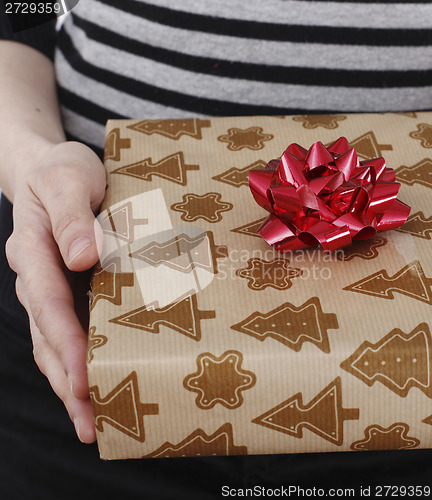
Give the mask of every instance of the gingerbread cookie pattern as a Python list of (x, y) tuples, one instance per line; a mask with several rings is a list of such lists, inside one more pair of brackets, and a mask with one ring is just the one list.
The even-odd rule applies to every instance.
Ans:
[(345, 290), (351, 291), (388, 299), (394, 299), (394, 293), (398, 293), (426, 303), (432, 305), (432, 279), (426, 276), (419, 261), (413, 261), (390, 277), (385, 269), (379, 271), (343, 288)]
[(245, 186), (249, 186), (248, 177), (250, 171), (256, 169), (264, 169), (267, 163), (261, 160), (259, 160), (241, 169), (234, 167), (216, 176), (212, 177), (212, 179), (228, 184), (235, 187)]
[(200, 140), (202, 139), (202, 128), (211, 126), (210, 120), (206, 120), (191, 118), (193, 119), (154, 120), (144, 120), (128, 126), (127, 128), (143, 133), (147, 135), (158, 134), (174, 140), (178, 140), (184, 135)]
[(412, 139), (420, 140), (422, 147), (427, 148), (432, 148), (432, 125), (426, 123), (422, 123), (417, 125), (417, 130), (410, 133), (409, 135)]
[(112, 210), (110, 209), (107, 210), (107, 215), (99, 220), (103, 233), (112, 236), (128, 243), (132, 243), (134, 240), (134, 230), (135, 226), (148, 224), (148, 219), (136, 219), (133, 217), (132, 204), (131, 202), (127, 202), (122, 205)]
[(129, 254), (130, 257), (141, 260), (152, 266), (156, 267), (163, 265), (184, 273), (191, 273), (193, 269), (200, 268), (204, 269), (214, 274), (218, 274), (217, 261), (218, 258), (228, 258), (228, 251), (226, 245), (215, 245), (213, 233), (210, 230), (205, 233), (202, 233), (195, 237), (190, 236), (186, 234), (181, 234), (163, 243), (157, 242), (152, 242), (144, 247)]
[(375, 344), (365, 341), (360, 346), (351, 356), (341, 363), (340, 367), (371, 387), (376, 381), (381, 383), (401, 397), (406, 397), (411, 388), (419, 388), (427, 397), (432, 398), (432, 379), (431, 374), (432, 352), (432, 338), (429, 326), (425, 323), (421, 323), (411, 332), (407, 334), (399, 329), (394, 329)]
[(432, 217), (427, 217), (420, 211), (416, 213), (409, 216), (409, 217), (403, 226), (397, 229), (397, 231), (410, 234), (417, 237), (430, 240), (432, 236)]
[(151, 333), (159, 333), (161, 324), (198, 342), (201, 338), (201, 332), (200, 321), (204, 319), (210, 319), (215, 317), (215, 311), (211, 310), (207, 310), (203, 311), (198, 309), (196, 296), (195, 294), (162, 308), (151, 309), (146, 306), (133, 310), (115, 318), (109, 320), (109, 322)]
[(397, 180), (400, 182), (411, 186), (415, 184), (419, 184), (427, 187), (432, 188), (432, 160), (428, 158), (424, 158), (423, 160), (414, 165), (410, 167), (404, 165), (395, 170)]
[(103, 335), (96, 335), (96, 327), (92, 326), (89, 330), (88, 338), (87, 357), (87, 364), (90, 364), (94, 358), (94, 354), (93, 351), (97, 348), (101, 347), (108, 342), (108, 338)]
[(276, 259), (268, 261), (258, 258), (253, 258), (248, 260), (247, 267), (236, 271), (236, 275), (247, 280), (247, 284), (249, 288), (256, 291), (260, 291), (269, 287), (281, 290), (289, 289), (292, 285), (292, 279), (302, 275), (302, 270), (295, 268), (289, 266), (287, 261), (280, 259)]
[(134, 371), (127, 377), (108, 394), (102, 398), (98, 386), (93, 386), (89, 388), (96, 429), (100, 432), (104, 432), (104, 423), (109, 424), (121, 432), (140, 442), (145, 442), (144, 416), (149, 415), (159, 415), (159, 409), (158, 404), (153, 403), (149, 404), (140, 402), (140, 397), (137, 373)]
[(199, 170), (199, 165), (186, 164), (184, 158), (183, 152), (177, 152), (155, 163), (152, 162), (150, 157), (135, 163), (123, 166), (110, 173), (115, 174), (120, 174), (129, 176), (146, 181), (151, 181), (155, 177), (159, 177), (184, 186), (187, 184), (187, 171)]
[(263, 341), (267, 338), (271, 338), (289, 347), (298, 353), (305, 342), (309, 342), (315, 345), (321, 350), (326, 353), (330, 353), (330, 347), (327, 330), (330, 329), (336, 329), (339, 327), (336, 314), (330, 313), (323, 313), (320, 302), (319, 297), (313, 297), (299, 307), (287, 302), (275, 309), (267, 313), (262, 313), (257, 311), (239, 323), (231, 326), (232, 329), (251, 336), (259, 340)]
[(342, 408), (342, 395), (341, 378), (337, 377), (305, 406), (303, 402), (303, 395), (298, 393), (256, 418), (252, 422), (299, 439), (303, 438), (303, 429), (307, 429), (333, 444), (340, 446), (344, 443), (343, 426), (345, 420), (359, 420), (359, 410)]
[(104, 161), (111, 160), (115, 161), (119, 161), (121, 157), (121, 149), (126, 149), (131, 148), (131, 142), (129, 138), (121, 138), (119, 128), (115, 128), (109, 132), (106, 137), (105, 144), (104, 157)]
[(238, 233), (257, 237), (261, 239), (262, 238), (258, 232), (257, 233), (258, 230), (266, 219), (266, 217), (262, 218), (252, 222), (251, 222), (239, 227), (235, 228), (230, 231), (234, 232)]
[(370, 260), (376, 258), (378, 255), (378, 248), (383, 246), (387, 243), (387, 239), (380, 236), (375, 236), (377, 237), (367, 240), (362, 240), (354, 241), (352, 245), (343, 249), (342, 248), (342, 252), (337, 252), (337, 259), (341, 261), (350, 261), (357, 257)]
[(232, 203), (221, 201), (221, 194), (212, 192), (203, 195), (199, 195), (191, 193), (185, 194), (182, 199), (183, 201), (172, 205), (171, 209), (178, 212), (181, 212), (181, 219), (187, 222), (193, 222), (199, 219), (212, 223), (220, 222), (222, 219), (222, 212), (228, 211), (233, 208)]
[(247, 446), (237, 446), (234, 444), (233, 429), (231, 423), (226, 423), (210, 435), (200, 428), (196, 430), (179, 443), (177, 445), (167, 442), (150, 454), (141, 458), (177, 457), (210, 456), (220, 456), (247, 455)]
[(350, 448), (355, 451), (360, 451), (395, 450), (399, 450), (415, 448), (421, 443), (417, 438), (412, 437), (408, 435), (409, 431), (409, 425), (401, 422), (397, 422), (387, 428), (384, 428), (377, 424), (368, 426), (365, 430), (365, 438), (351, 444)]
[(99, 263), (96, 268), (91, 281), (91, 309), (93, 309), (98, 301), (102, 299), (107, 300), (115, 305), (122, 305), (122, 287), (132, 287), (134, 284), (134, 274), (127, 272), (121, 272), (121, 261), (120, 257), (115, 257), (104, 263), (103, 268)]
[(304, 128), (309, 129), (315, 129), (321, 127), (328, 129), (334, 129), (338, 127), (340, 121), (344, 120), (348, 117), (344, 115), (331, 114), (323, 115), (302, 115), (292, 117), (293, 121), (302, 122)]
[(235, 409), (241, 406), (243, 402), (243, 397), (242, 392), (251, 388), (256, 384), (256, 377), (254, 373), (242, 369), (243, 356), (240, 351), (230, 350), (217, 357), (210, 353), (204, 353), (199, 355), (197, 359), (198, 371), (186, 377), (183, 382), (185, 389), (198, 393), (196, 404), (200, 409), (209, 410), (219, 403), (229, 409)]
[(218, 141), (223, 142), (228, 144), (228, 149), (232, 151), (238, 151), (244, 149), (259, 150), (265, 147), (265, 142), (274, 139), (274, 135), (263, 133), (263, 128), (256, 126), (255, 127), (251, 127), (245, 130), (237, 128), (232, 128), (228, 130), (227, 134), (217, 137)]

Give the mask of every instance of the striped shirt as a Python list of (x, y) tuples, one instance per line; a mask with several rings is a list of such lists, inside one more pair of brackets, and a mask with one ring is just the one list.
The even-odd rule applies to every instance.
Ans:
[[(0, 36), (28, 43), (50, 57), (55, 57), (61, 108), (68, 137), (88, 143), (100, 154), (103, 146), (105, 121), (110, 118), (152, 118), (223, 115), (314, 113), (322, 111), (411, 111), (432, 109), (432, 3), (350, 1), (260, 0), (81, 0), (64, 24), (56, 41), (53, 24), (12, 35), (0, 16)], [(295, 455), (280, 457), (215, 457), (168, 461), (100, 461), (94, 447), (77, 445), (60, 402), (56, 402), (47, 382), (38, 375), (32, 359), (32, 350), (25, 312), (14, 294), (15, 275), (8, 267), (3, 250), (0, 256), (0, 377), (2, 381), (2, 446), (8, 457), (0, 465), (8, 481), (3, 481), (4, 498), (41, 498), (45, 500), (75, 498), (82, 492), (92, 492), (95, 498), (190, 498), (197, 492), (201, 498), (215, 498), (217, 485), (228, 484), (238, 487), (257, 482), (267, 485), (282, 484), (288, 470), (300, 487), (310, 486), (311, 475), (318, 486), (332, 484), (335, 470), (342, 470), (345, 484), (359, 485), (359, 477), (393, 481), (396, 472), (409, 484), (428, 484), (430, 476), (431, 450), (413, 451), (406, 456), (397, 452), (381, 452), (371, 459), (360, 454), (321, 454), (301, 460)], [(0, 249), (12, 230), (11, 206), (4, 196), (0, 204)]]
[(432, 3), (428, 1), (414, 3), (402, 2), (275, 0), (213, 0), (81, 0), (63, 24), (57, 41), (55, 60), (64, 125), (69, 137), (84, 141), (100, 150), (103, 146), (105, 121), (109, 118), (172, 118), (194, 116), (281, 114), (329, 112), (368, 112), (432, 110)]

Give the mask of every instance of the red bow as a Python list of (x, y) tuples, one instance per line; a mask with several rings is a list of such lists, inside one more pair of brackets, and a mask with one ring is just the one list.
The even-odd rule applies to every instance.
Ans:
[(372, 238), (377, 232), (393, 229), (402, 225), (408, 218), (410, 207), (396, 199), (400, 186), (395, 180), (395, 170), (386, 167), (385, 161), (382, 157), (359, 162), (356, 152), (349, 145), (346, 137), (342, 137), (326, 148), (321, 142), (316, 142), (307, 150), (295, 143), (290, 145), (283, 154), (280, 160), (271, 160), (264, 170), (252, 170), (249, 175), (249, 185), (256, 202), (270, 213), (257, 232), (277, 250), (282, 251), (302, 249), (320, 244), (324, 250), (336, 250), (349, 245), (355, 240)]

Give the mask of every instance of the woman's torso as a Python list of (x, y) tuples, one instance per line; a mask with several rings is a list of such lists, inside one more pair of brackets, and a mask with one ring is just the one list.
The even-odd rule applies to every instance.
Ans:
[(212, 115), (288, 114), (333, 111), (356, 112), (407, 111), (432, 109), (432, 3), (324, 1), (258, 0), (241, 1), (163, 0), (82, 0), (65, 22), (58, 41), (56, 68), (65, 127), (70, 136), (103, 148), (104, 122), (109, 118), (159, 118)]

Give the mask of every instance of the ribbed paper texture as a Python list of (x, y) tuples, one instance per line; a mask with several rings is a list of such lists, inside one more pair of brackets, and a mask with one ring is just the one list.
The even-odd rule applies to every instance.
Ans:
[[(99, 220), (105, 233), (101, 262), (94, 274), (90, 322), (88, 370), (100, 452), (103, 459), (151, 457), (427, 448), (432, 445), (432, 333), (432, 113), (256, 117), (171, 120), (112, 120), (107, 123), (105, 162), (109, 184)], [(307, 148), (316, 140), (328, 144), (344, 135), (362, 159), (384, 156), (388, 167), (395, 169), (401, 186), (398, 198), (413, 207), (408, 221), (401, 229), (385, 233), (329, 255), (318, 248), (284, 255), (276, 254), (256, 232), (267, 213), (255, 203), (248, 187), (248, 171), (280, 156), (293, 141)]]

